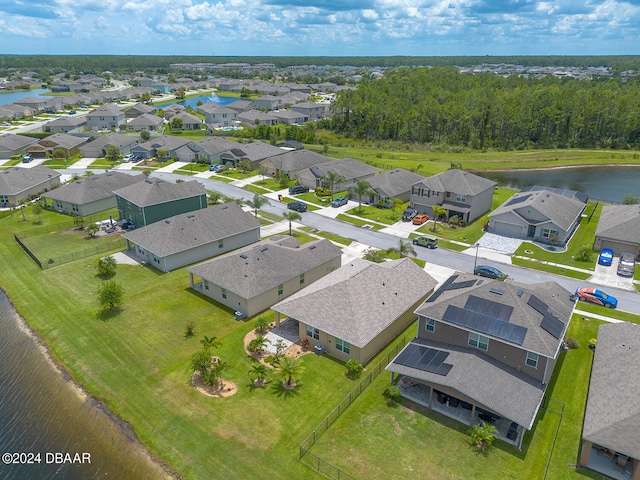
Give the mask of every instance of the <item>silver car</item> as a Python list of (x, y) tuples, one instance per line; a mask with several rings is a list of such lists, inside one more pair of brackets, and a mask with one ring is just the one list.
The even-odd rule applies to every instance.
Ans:
[(617, 269), (617, 274), (621, 276), (627, 276), (634, 277), (635, 257), (632, 253), (628, 253), (622, 253), (620, 256)]

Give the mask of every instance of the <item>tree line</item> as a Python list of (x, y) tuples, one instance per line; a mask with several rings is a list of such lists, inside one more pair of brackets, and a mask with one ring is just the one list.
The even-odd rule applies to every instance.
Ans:
[(318, 124), (350, 138), (461, 146), (477, 149), (493, 148), (506, 150), (534, 148), (640, 148), (640, 78), (632, 78), (625, 82), (618, 79), (583, 80), (572, 78), (545, 77), (540, 79), (513, 75), (504, 77), (488, 74), (466, 75), (451, 67), (402, 69), (387, 71), (383, 79), (363, 79), (357, 89), (340, 92), (331, 107), (332, 118)]

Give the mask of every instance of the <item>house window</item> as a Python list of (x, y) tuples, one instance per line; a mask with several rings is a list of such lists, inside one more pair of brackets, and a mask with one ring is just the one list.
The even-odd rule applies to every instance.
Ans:
[(430, 197), (431, 193), (432, 192), (428, 189), (423, 189), (422, 192), (422, 196), (425, 197)]
[(462, 203), (466, 203), (467, 199), (466, 200), (466, 195), (461, 194), (457, 194), (456, 197), (456, 201)]
[(283, 293), (283, 284), (279, 284), (278, 287), (278, 295), (282, 295)]
[(435, 319), (429, 318), (427, 316), (425, 323), (425, 330), (429, 332), (435, 332)]
[(308, 324), (306, 327), (306, 334), (307, 336), (316, 340), (319, 340), (319, 330), (316, 328), (312, 327)]
[(221, 290), (222, 298), (225, 299), (227, 298), (227, 293), (226, 289), (222, 288)]
[(422, 190), (418, 187), (412, 187), (412, 195), (420, 195), (420, 190)]
[(488, 350), (488, 345), (489, 341), (488, 337), (483, 336), (475, 333), (469, 333), (468, 344), (473, 347), (486, 351)]
[(304, 277), (304, 273), (300, 274), (300, 280), (299, 278), (300, 284), (301, 285), (303, 285), (305, 280)]
[(223, 240), (219, 240), (218, 244), (218, 248), (223, 248), (224, 244), (224, 241)]
[(0, 202), (3, 203), (9, 202), (8, 201), (8, 196), (6, 195), (0, 195)]
[(527, 352), (526, 361), (526, 365), (535, 368), (537, 368), (539, 357), (539, 355), (535, 353), (531, 352)]
[(209, 284), (208, 280), (204, 280), (203, 282), (205, 290), (209, 290)]
[(79, 212), (79, 209), (77, 204), (72, 204), (72, 210), (75, 212)]
[(441, 192), (435, 191), (433, 192), (433, 196), (438, 197), (440, 193)]
[(336, 337), (335, 336), (335, 341), (336, 349), (346, 354), (350, 354), (350, 344), (347, 342), (343, 340)]
[(543, 229), (542, 230), (542, 237), (546, 238), (550, 238), (552, 236), (557, 236), (558, 232), (555, 230), (545, 228)]

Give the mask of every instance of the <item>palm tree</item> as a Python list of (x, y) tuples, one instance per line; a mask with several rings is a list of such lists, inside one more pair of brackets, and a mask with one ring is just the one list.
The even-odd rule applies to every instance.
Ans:
[(257, 212), (259, 208), (266, 204), (271, 205), (269, 200), (265, 197), (262, 196), (258, 194), (255, 194), (253, 200), (247, 200), (245, 201), (246, 205), (247, 205), (254, 209), (254, 214), (257, 219)]
[(446, 210), (443, 206), (433, 205), (432, 208), (434, 215), (434, 221), (433, 230), (431, 231), (436, 232), (437, 230), (437, 221), (440, 216), (445, 215), (446, 215)]
[(283, 356), (280, 360), (278, 369), (280, 373), (280, 376), (283, 382), (283, 386), (285, 385), (290, 388), (295, 388), (296, 381), (304, 371), (304, 367), (300, 364), (299, 359), (289, 356)]
[(258, 363), (253, 365), (251, 369), (248, 371), (248, 375), (254, 380), (254, 384), (259, 383), (263, 383), (265, 380), (269, 369), (262, 363)]
[(371, 192), (371, 186), (368, 181), (362, 180), (358, 180), (354, 186), (350, 187), (351, 191), (358, 196), (358, 200), (359, 204), (358, 211), (360, 214), (361, 210), (361, 203), (362, 196), (367, 194)]
[(210, 354), (212, 348), (216, 348), (221, 346), (222, 344), (217, 338), (216, 336), (207, 337), (205, 334), (201, 340), (200, 339), (201, 344), (202, 342), (203, 348), (207, 354)]
[(300, 214), (298, 212), (292, 211), (284, 212), (282, 215), (285, 219), (289, 221), (289, 234), (291, 237), (292, 233), (292, 221), (300, 220), (302, 218)]
[(219, 203), (222, 198), (222, 195), (216, 192), (209, 192), (207, 198), (208, 204), (215, 205)]
[(258, 353), (262, 352), (268, 343), (270, 343), (265, 337), (260, 335), (250, 341), (247, 346), (248, 350), (253, 353)]
[(399, 199), (394, 197), (391, 200), (392, 220), (395, 220), (395, 212), (397, 208), (398, 207), (404, 203)]
[(397, 247), (392, 247), (386, 250), (388, 253), (392, 253), (399, 254), (401, 259), (402, 257), (410, 255), (416, 258), (417, 254), (411, 243), (403, 241), (404, 240), (400, 239)]
[(334, 171), (328, 171), (326, 175), (321, 180), (327, 185), (329, 185), (331, 192), (331, 200), (333, 200), (333, 190), (335, 185), (345, 181), (346, 179), (344, 176)]

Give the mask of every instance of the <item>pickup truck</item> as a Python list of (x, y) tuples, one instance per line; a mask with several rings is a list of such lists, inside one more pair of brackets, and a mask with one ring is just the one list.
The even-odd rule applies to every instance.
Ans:
[(437, 237), (429, 235), (423, 235), (413, 239), (413, 244), (433, 249), (437, 248), (438, 244), (438, 240)]

